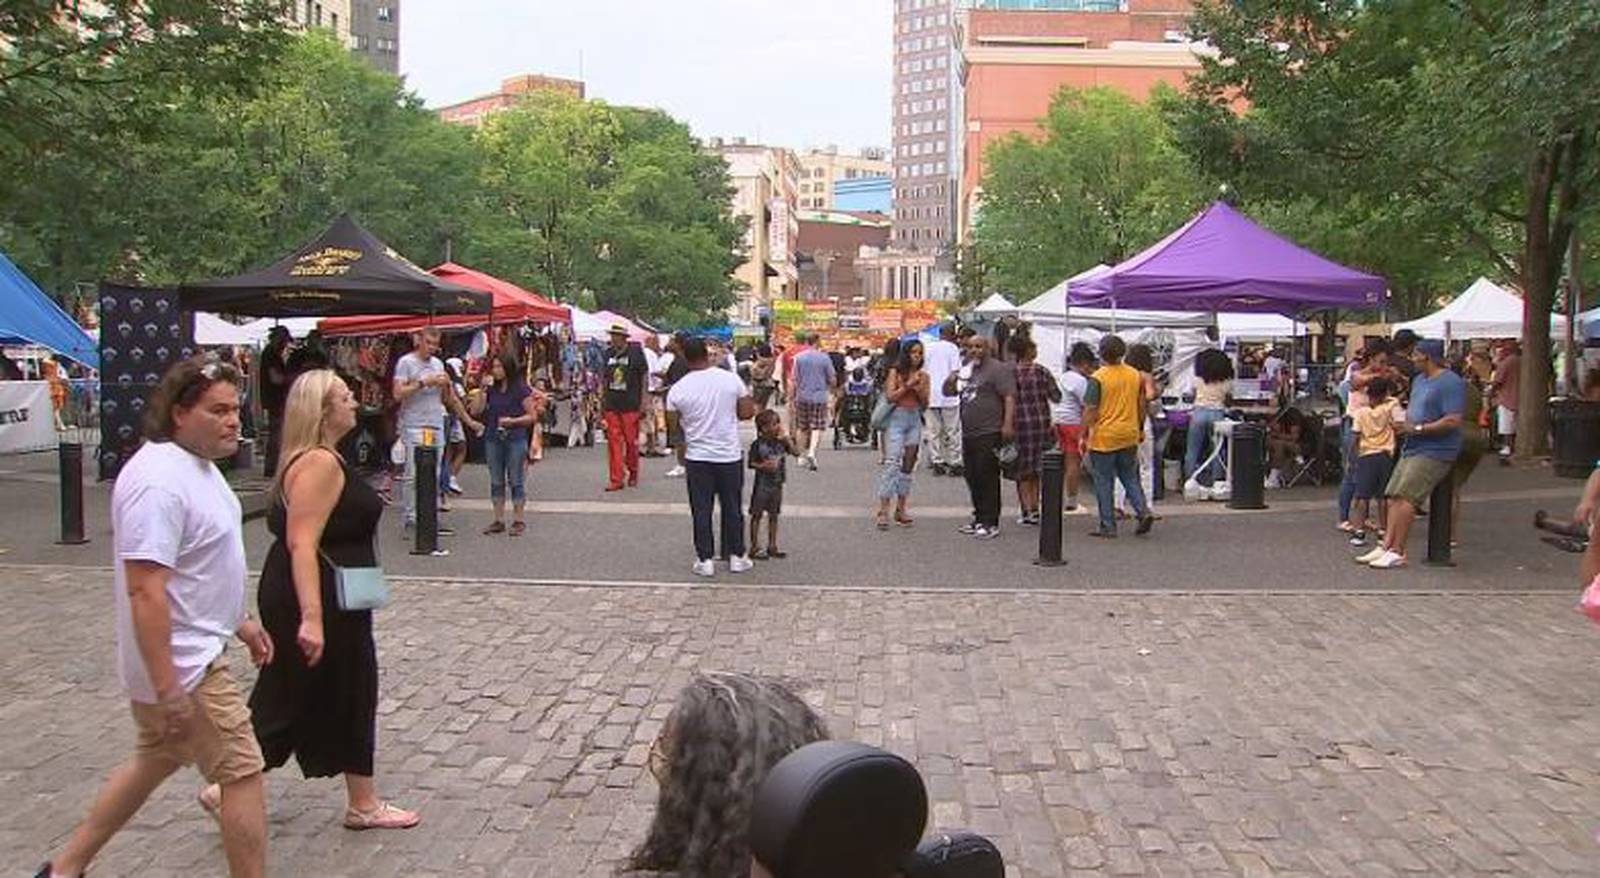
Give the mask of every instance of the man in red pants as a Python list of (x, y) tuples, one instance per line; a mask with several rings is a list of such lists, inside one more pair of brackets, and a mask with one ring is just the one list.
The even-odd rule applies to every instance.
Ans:
[(639, 437), (643, 393), (648, 370), (645, 354), (639, 345), (629, 343), (627, 329), (618, 323), (610, 328), (605, 375), (606, 384), (603, 400), (603, 419), (608, 448), (609, 470), (608, 492), (623, 490), (625, 486), (637, 486), (640, 468)]

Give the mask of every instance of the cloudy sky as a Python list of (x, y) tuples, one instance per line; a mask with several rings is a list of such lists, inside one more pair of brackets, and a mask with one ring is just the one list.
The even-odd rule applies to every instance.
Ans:
[(430, 106), (439, 106), (493, 91), (504, 77), (526, 72), (577, 78), (581, 67), (590, 95), (613, 103), (659, 107), (688, 122), (698, 136), (738, 136), (798, 148), (835, 143), (849, 152), (866, 145), (888, 146), (892, 78), (891, 3), (886, 0), (498, 0), (409, 0), (401, 5), (401, 73)]

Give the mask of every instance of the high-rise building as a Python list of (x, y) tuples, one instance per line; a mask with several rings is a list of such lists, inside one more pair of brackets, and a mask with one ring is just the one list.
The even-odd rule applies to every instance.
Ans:
[(889, 178), (892, 172), (892, 166), (882, 148), (865, 148), (855, 155), (841, 154), (837, 146), (830, 146), (824, 148), (807, 150), (798, 156), (801, 169), (798, 207), (803, 210), (830, 210), (836, 208), (834, 191), (840, 182), (848, 181)]
[(394, 74), (399, 73), (399, 0), (284, 0), (285, 15), (293, 26), (309, 29), (317, 28), (331, 30), (339, 41), (349, 47), (352, 52), (379, 69)]
[(954, 193), (960, 165), (960, 88), (956, 33), (957, 0), (895, 0), (892, 153), (894, 183), (892, 247), (912, 252), (939, 255), (954, 241)]
[(995, 141), (1014, 133), (1037, 136), (1055, 95), (1064, 87), (1108, 86), (1142, 101), (1163, 82), (1181, 91), (1189, 75), (1201, 70), (1200, 57), (1211, 49), (1187, 41), (1186, 31), (1192, 0), (977, 0), (973, 7), (962, 10), (957, 19), (962, 74), (961, 161), (958, 207), (960, 240), (966, 240), (981, 200), (986, 148)]
[(797, 201), (801, 164), (790, 149), (747, 143), (744, 138), (710, 138), (706, 148), (726, 161), (734, 190), (733, 213), (749, 220), (745, 240), (746, 262), (735, 270), (734, 276), (745, 285), (729, 315), (740, 323), (753, 324), (770, 311), (772, 301), (799, 297), (797, 260), (799, 229)]
[(353, 52), (364, 58), (375, 67), (393, 74), (399, 74), (400, 0), (351, 0), (350, 46)]
[(340, 42), (349, 45), (350, 41), (352, 18), (352, 0), (287, 0), (284, 11), (292, 24), (305, 29), (317, 28), (331, 30)]

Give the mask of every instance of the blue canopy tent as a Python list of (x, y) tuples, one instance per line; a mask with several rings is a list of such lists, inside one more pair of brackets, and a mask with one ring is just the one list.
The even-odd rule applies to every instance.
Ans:
[(0, 344), (26, 344), (39, 345), (91, 368), (99, 369), (99, 357), (96, 342), (66, 313), (4, 255), (0, 253)]

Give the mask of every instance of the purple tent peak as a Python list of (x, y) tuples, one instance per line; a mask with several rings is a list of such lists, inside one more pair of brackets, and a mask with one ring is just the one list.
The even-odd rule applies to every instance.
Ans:
[(1267, 229), (1220, 200), (1161, 241), (1105, 272), (1069, 285), (1069, 298), (1072, 305), (1158, 310), (1230, 313), (1277, 313), (1291, 316), (1327, 308), (1362, 309), (1379, 307), (1387, 291), (1385, 279), (1340, 265)]

